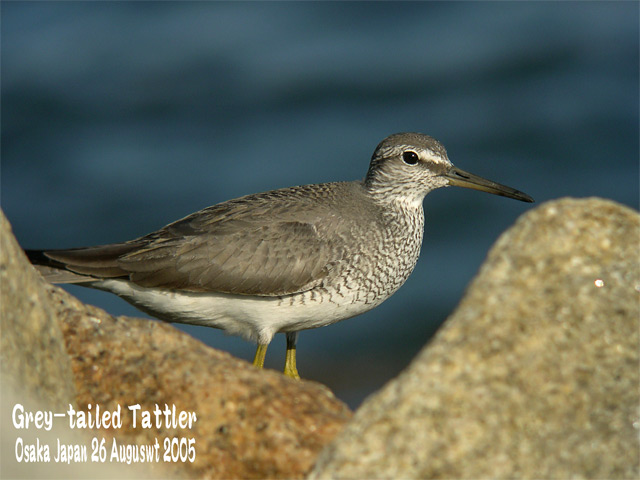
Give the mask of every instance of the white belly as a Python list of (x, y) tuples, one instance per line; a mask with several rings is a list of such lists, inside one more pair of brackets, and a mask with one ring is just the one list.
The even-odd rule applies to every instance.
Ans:
[(218, 293), (200, 293), (169, 291), (153, 288), (143, 288), (124, 280), (113, 279), (93, 282), (92, 287), (108, 291), (116, 294), (143, 311), (166, 321), (207, 326), (221, 329), (233, 335), (240, 335), (246, 339), (265, 344), (269, 343), (275, 333), (296, 331), (328, 325), (363, 313), (382, 303), (385, 298), (374, 300), (346, 295), (324, 295), (320, 301), (320, 294), (308, 292), (284, 297), (268, 297), (237, 295)]

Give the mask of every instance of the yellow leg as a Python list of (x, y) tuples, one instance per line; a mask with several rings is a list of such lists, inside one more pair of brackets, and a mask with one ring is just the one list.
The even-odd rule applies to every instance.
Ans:
[(284, 371), (285, 376), (299, 380), (300, 378), (297, 370), (296, 363), (296, 351), (297, 332), (291, 333), (286, 333), (287, 343), (286, 357)]
[(254, 358), (253, 365), (261, 369), (263, 368), (268, 344), (258, 344), (255, 356)]

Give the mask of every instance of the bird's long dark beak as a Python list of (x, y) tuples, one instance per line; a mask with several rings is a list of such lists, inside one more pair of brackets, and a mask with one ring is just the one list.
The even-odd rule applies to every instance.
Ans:
[(451, 167), (449, 171), (443, 176), (449, 180), (449, 185), (457, 186), (465, 188), (473, 189), (526, 202), (534, 203), (534, 199), (522, 192), (507, 186), (494, 182), (464, 171), (456, 167)]

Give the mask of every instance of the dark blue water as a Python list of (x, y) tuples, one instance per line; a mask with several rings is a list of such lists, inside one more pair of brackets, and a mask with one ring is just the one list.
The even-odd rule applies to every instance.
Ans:
[[(422, 131), (442, 140), (456, 166), (530, 193), (539, 202), (566, 196), (601, 196), (637, 208), (639, 195), (638, 2), (433, 3), (246, 3), (2, 2), (1, 153), (2, 206), (23, 246), (32, 248), (80, 246), (121, 241), (142, 235), (200, 208), (249, 193), (298, 184), (362, 178), (375, 145), (388, 134), (400, 131)], [(325, 329), (303, 332), (298, 343), (299, 369), (305, 378), (322, 381), (353, 406), (404, 368), (453, 309), (496, 238), (529, 208), (528, 204), (463, 189), (443, 189), (430, 194), (425, 201), (427, 224), (422, 258), (409, 282), (390, 300), (372, 312)], [(255, 347), (211, 328), (184, 328), (210, 345), (250, 360)], [(72, 293), (115, 314), (142, 315), (127, 304), (107, 294), (74, 287)], [(268, 353), (267, 366), (280, 369), (284, 362), (284, 339), (276, 338)]]

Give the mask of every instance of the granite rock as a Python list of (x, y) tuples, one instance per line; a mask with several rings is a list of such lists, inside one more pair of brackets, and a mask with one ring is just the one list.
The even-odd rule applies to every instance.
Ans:
[(362, 405), (351, 422), (321, 454), (310, 478), (639, 478), (639, 360), (640, 224), (638, 212), (604, 199), (591, 198), (550, 201), (522, 216), (515, 225), (500, 237), (454, 313), (408, 368)]
[[(52, 429), (37, 428), (32, 424), (28, 426), (24, 418), (31, 412), (65, 412), (71, 406), (76, 409), (76, 393), (70, 359), (67, 354), (63, 335), (58, 322), (56, 309), (49, 303), (46, 291), (46, 282), (30, 267), (26, 258), (14, 238), (9, 223), (0, 211), (0, 350), (1, 378), (0, 413), (1, 417), (0, 444), (0, 478), (116, 478), (123, 474), (116, 466), (102, 465), (98, 472), (88, 463), (69, 464), (55, 462), (58, 441), (65, 445), (90, 445), (91, 438), (79, 431), (72, 431), (61, 421), (52, 422)], [(49, 447), (49, 461), (27, 462), (29, 447), (38, 444)], [(144, 478), (143, 471), (129, 468), (128, 473), (136, 472), (136, 478)]]
[(70, 361), (67, 355), (63, 337), (53, 309), (48, 304), (44, 290), (45, 282), (35, 270), (28, 267), (28, 261), (12, 234), (10, 225), (3, 213), (0, 211), (0, 360), (3, 388), (11, 389), (20, 395), (38, 401), (45, 401), (53, 408), (59, 408), (73, 402), (75, 395)]
[[(195, 439), (196, 461), (165, 464), (170, 476), (216, 478), (301, 478), (309, 471), (321, 449), (339, 432), (352, 413), (324, 386), (311, 382), (290, 380), (277, 372), (259, 369), (226, 353), (212, 349), (170, 325), (156, 321), (124, 317), (113, 318), (97, 308), (83, 305), (78, 300), (55, 287), (51, 287), (51, 298), (58, 306), (59, 316), (71, 358), (78, 392), (77, 402), (80, 407), (97, 404), (110, 412), (121, 406), (124, 426), (115, 432), (124, 443), (148, 444), (159, 438), (162, 452), (164, 439)], [(198, 420), (189, 428), (178, 428), (164, 423), (158, 428), (133, 428), (130, 405), (140, 405), (141, 411), (153, 412), (157, 404), (161, 410), (175, 405), (176, 411), (194, 412)], [(152, 471), (160, 465), (153, 463), (148, 466)]]

